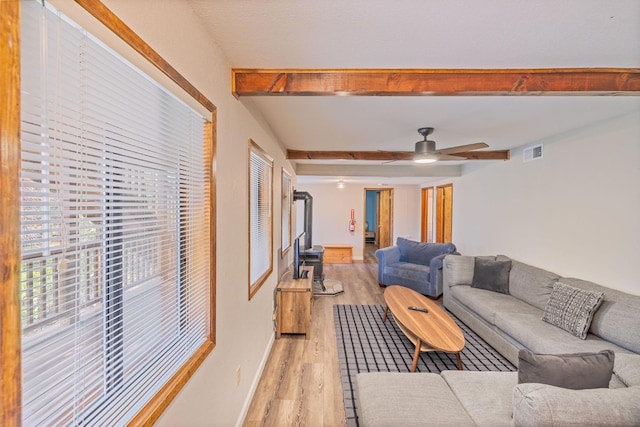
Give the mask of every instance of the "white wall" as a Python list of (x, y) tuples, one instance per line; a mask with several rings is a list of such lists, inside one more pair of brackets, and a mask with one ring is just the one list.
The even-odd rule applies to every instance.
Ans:
[[(365, 222), (365, 188), (371, 189), (376, 186), (349, 183), (347, 179), (344, 189), (338, 189), (335, 183), (327, 184), (299, 184), (297, 190), (309, 192), (313, 198), (313, 244), (317, 245), (334, 244), (348, 244), (353, 246), (353, 260), (362, 260)], [(383, 188), (393, 188), (393, 242), (398, 236), (418, 240), (420, 236), (420, 188), (416, 185), (398, 185)], [(354, 233), (348, 232), (348, 225), (351, 209), (355, 209), (356, 229)], [(300, 205), (297, 209), (301, 210), (301, 201)]]
[[(271, 132), (239, 101), (230, 94), (230, 66), (204, 28), (182, 0), (165, 0), (161, 2), (150, 0), (106, 0), (105, 4), (217, 106), (217, 160), (214, 168), (217, 181), (217, 262), (216, 347), (158, 421), (157, 426), (229, 426), (237, 424), (245, 412), (274, 336), (272, 317), (275, 287), (277, 283), (276, 270), (280, 230), (280, 206), (276, 203), (274, 209), (274, 272), (253, 298), (248, 301), (248, 236), (247, 172), (248, 138), (252, 139), (274, 157), (274, 192), (279, 195), (281, 186), (280, 175), (283, 164), (292, 173), (293, 169), (285, 157), (285, 152)], [(100, 39), (113, 39), (103, 27), (70, 0), (57, 0), (56, 5), (92, 32), (101, 34)], [(141, 63), (139, 57), (124, 48), (124, 52), (134, 63)], [(120, 42), (106, 41), (118, 51), (122, 49)], [(236, 385), (236, 368), (241, 370), (240, 384)]]
[(540, 141), (544, 146), (544, 156), (540, 160), (523, 163), (521, 150), (512, 151), (512, 160), (487, 166), (476, 164), (464, 170), (462, 177), (454, 180), (453, 227), (453, 240), (462, 254), (505, 254), (519, 260), (568, 276), (577, 277), (640, 296), (640, 283), (637, 264), (640, 256), (640, 112), (619, 118)]

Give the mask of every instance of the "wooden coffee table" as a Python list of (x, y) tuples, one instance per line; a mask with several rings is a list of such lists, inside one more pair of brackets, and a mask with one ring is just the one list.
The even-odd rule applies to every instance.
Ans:
[[(409, 288), (401, 286), (390, 286), (385, 289), (384, 298), (387, 305), (382, 322), (386, 321), (387, 315), (390, 310), (398, 326), (415, 346), (413, 361), (411, 372), (416, 371), (420, 351), (438, 351), (455, 354), (457, 359), (457, 369), (463, 370), (460, 354), (466, 344), (462, 331), (452, 318), (435, 302)], [(409, 309), (410, 306), (425, 308), (429, 311), (426, 313)]]

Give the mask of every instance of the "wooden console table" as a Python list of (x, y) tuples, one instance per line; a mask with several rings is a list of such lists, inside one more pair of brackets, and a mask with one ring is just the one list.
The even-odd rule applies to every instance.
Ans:
[(307, 339), (309, 338), (311, 315), (311, 307), (313, 292), (313, 266), (307, 266), (302, 269), (308, 271), (307, 277), (294, 280), (290, 272), (278, 285), (276, 291), (276, 338), (280, 338), (282, 333), (289, 334), (305, 334)]
[(331, 264), (337, 264), (352, 263), (352, 245), (340, 244), (324, 244), (324, 263)]

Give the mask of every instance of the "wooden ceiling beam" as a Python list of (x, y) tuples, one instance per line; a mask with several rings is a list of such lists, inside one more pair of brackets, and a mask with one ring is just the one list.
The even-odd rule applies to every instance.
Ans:
[(640, 95), (640, 68), (561, 68), (557, 69), (349, 69), (232, 69), (232, 93), (236, 96), (347, 96), (351, 95), (366, 96), (385, 95), (389, 96), (470, 95), (490, 96), (517, 95)]
[[(384, 151), (313, 151), (287, 150), (287, 159), (294, 160), (353, 160), (376, 161), (409, 160), (413, 160), (414, 156), (414, 152), (404, 152), (400, 151), (396, 152)], [(474, 151), (459, 153), (454, 155), (460, 157), (471, 160), (510, 160), (510, 150), (494, 150), (492, 151)]]

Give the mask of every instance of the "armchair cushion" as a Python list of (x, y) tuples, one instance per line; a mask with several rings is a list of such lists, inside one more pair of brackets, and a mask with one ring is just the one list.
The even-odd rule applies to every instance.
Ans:
[(413, 241), (399, 237), (397, 240), (397, 245), (400, 251), (400, 260), (408, 263), (426, 265), (428, 266), (433, 258), (442, 254), (455, 252), (456, 249), (454, 244), (449, 243), (445, 244), (437, 243), (426, 243)]

